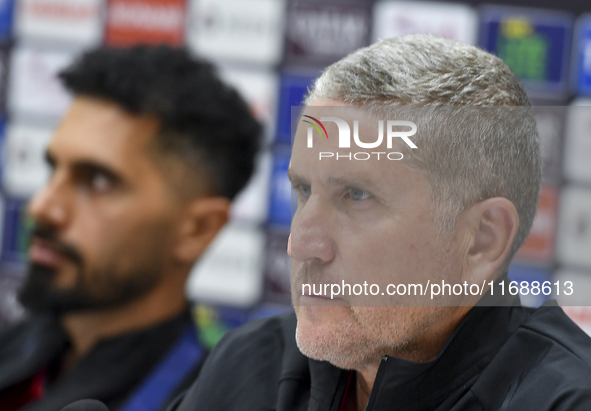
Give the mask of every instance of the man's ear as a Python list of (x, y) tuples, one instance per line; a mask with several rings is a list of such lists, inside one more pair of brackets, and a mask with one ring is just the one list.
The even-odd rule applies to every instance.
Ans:
[(519, 219), (517, 211), (512, 202), (505, 198), (499, 197), (493, 197), (480, 202), (472, 206), (466, 213), (467, 223), (473, 235), (471, 242), (464, 259), (464, 280), (480, 284), (492, 280), (495, 273), (501, 266), (505, 260), (510, 250), (519, 227)]
[(229, 212), (231, 203), (229, 199), (222, 197), (207, 197), (194, 200), (187, 205), (181, 226), (180, 235), (175, 254), (178, 259), (185, 263), (192, 264), (201, 256), (227, 222), (229, 217)]

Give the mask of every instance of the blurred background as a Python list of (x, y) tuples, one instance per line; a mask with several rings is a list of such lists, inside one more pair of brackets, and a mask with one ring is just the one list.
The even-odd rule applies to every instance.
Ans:
[[(0, 327), (24, 316), (14, 296), (26, 270), (28, 235), (33, 224), (25, 213), (27, 201), (43, 184), (49, 173), (41, 155), (70, 100), (55, 78), (55, 74), (86, 49), (101, 45), (122, 46), (139, 43), (183, 45), (218, 65), (222, 77), (237, 88), (248, 101), (254, 114), (265, 124), (266, 146), (259, 159), (255, 177), (233, 205), (231, 222), (193, 272), (186, 291), (196, 304), (196, 318), (211, 345), (228, 329), (257, 318), (290, 309), (289, 282), (290, 261), (285, 251), (291, 215), (291, 189), (286, 174), (289, 158), (291, 106), (299, 106), (307, 89), (324, 67), (355, 50), (383, 38), (412, 33), (434, 33), (479, 46), (502, 57), (525, 84), (536, 107), (544, 160), (544, 184), (533, 229), (510, 269), (510, 278), (520, 281), (547, 281), (566, 275), (580, 279), (574, 287), (591, 291), (591, 111), (569, 109), (591, 104), (591, 58), (591, 13), (589, 1), (517, 0), (485, 4), (478, 1), (460, 2), (307, 0), (0, 0), (0, 243)], [(567, 307), (568, 314), (591, 334), (591, 309), (587, 307)], [(541, 295), (522, 299), (525, 304), (536, 306), (548, 298)]]

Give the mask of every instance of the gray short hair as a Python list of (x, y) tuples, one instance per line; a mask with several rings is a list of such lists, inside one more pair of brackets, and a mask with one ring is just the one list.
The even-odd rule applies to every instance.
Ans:
[(305, 102), (336, 101), (365, 108), (381, 117), (403, 112), (416, 119), (418, 131), (413, 140), (421, 150), (407, 151), (411, 164), (426, 173), (431, 185), (431, 211), (440, 234), (444, 235), (455, 226), (460, 213), (468, 207), (484, 199), (498, 196), (508, 198), (515, 206), (519, 216), (519, 227), (510, 252), (501, 269), (506, 270), (512, 257), (528, 235), (536, 212), (541, 181), (541, 159), (535, 119), (523, 86), (505, 63), (497, 57), (478, 48), (447, 39), (428, 35), (409, 35), (384, 40), (357, 51), (325, 69), (312, 88)]

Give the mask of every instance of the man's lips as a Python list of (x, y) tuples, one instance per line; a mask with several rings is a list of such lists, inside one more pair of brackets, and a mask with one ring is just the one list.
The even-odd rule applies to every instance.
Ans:
[(29, 252), (29, 257), (31, 262), (33, 263), (51, 266), (56, 266), (59, 262), (63, 260), (64, 256), (53, 248), (47, 242), (40, 240), (33, 240), (30, 247)]
[[(301, 283), (296, 287), (298, 288), (300, 305), (349, 305), (346, 299), (339, 295), (334, 295), (331, 299), (330, 287), (326, 287), (327, 294), (323, 293), (319, 295), (314, 294), (312, 291), (312, 284), (305, 283), (306, 285), (310, 285), (310, 287), (305, 287), (305, 291), (303, 285)], [(321, 286), (323, 292), (325, 287), (321, 284), (316, 284), (316, 291), (318, 291), (318, 287)]]

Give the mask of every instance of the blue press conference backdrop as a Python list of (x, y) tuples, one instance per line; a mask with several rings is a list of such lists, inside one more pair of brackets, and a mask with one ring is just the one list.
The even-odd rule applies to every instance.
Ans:
[[(583, 164), (571, 173), (572, 155), (591, 155), (590, 145), (570, 131), (569, 124), (579, 120), (565, 110), (553, 110), (545, 107), (588, 104), (591, 97), (591, 18), (584, 5), (571, 14), (560, 1), (549, 9), (489, 5), (480, 7), (462, 3), (401, 1), (230, 0), (133, 0), (17, 0), (0, 2), (0, 140), (2, 149), (0, 207), (1, 252), (0, 257), (0, 322), (16, 320), (23, 312), (14, 306), (14, 293), (26, 269), (27, 237), (34, 223), (26, 216), (26, 202), (42, 185), (48, 173), (42, 159), (43, 150), (70, 100), (55, 78), (55, 73), (86, 49), (102, 45), (127, 45), (137, 43), (157, 43), (182, 44), (217, 64), (224, 79), (234, 85), (246, 97), (255, 115), (266, 125), (268, 140), (255, 179), (233, 207), (234, 223), (228, 229), (228, 235), (193, 272), (204, 280), (189, 282), (188, 294), (200, 303), (197, 317), (212, 341), (226, 329), (255, 318), (289, 309), (289, 260), (284, 253), (292, 211), (291, 189), (287, 176), (291, 135), (291, 107), (300, 105), (311, 84), (325, 66), (356, 49), (382, 38), (414, 32), (430, 32), (480, 46), (502, 57), (525, 83), (533, 102), (540, 105), (539, 124), (545, 161), (544, 188), (533, 230), (509, 275), (519, 281), (545, 281), (563, 270), (577, 269), (591, 278), (591, 259), (560, 251), (573, 241), (591, 245), (591, 231), (562, 229), (571, 223), (562, 210), (576, 210), (582, 220), (591, 222), (591, 212), (586, 195), (591, 193), (591, 168)], [(228, 270), (237, 270), (249, 286), (232, 284)], [(529, 299), (526, 304), (539, 305), (543, 299)], [(177, 24), (158, 24), (166, 19)], [(238, 264), (219, 264), (230, 259)], [(122, 15), (121, 9), (137, 11)], [(150, 15), (140, 22), (133, 18)]]

